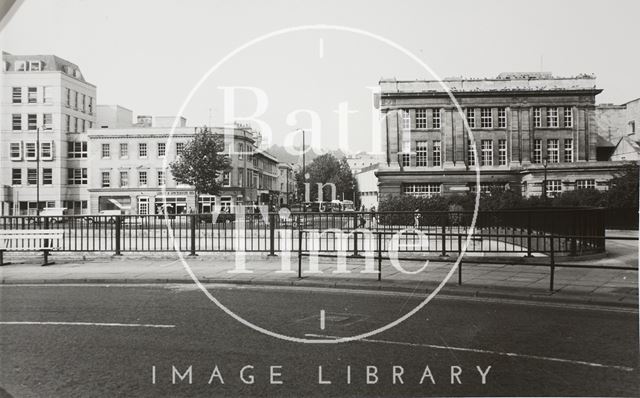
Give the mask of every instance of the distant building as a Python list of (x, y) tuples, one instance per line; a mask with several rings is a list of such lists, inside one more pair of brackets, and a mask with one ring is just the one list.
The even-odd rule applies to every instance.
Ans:
[(360, 207), (364, 206), (365, 210), (369, 210), (374, 207), (377, 209), (379, 208), (378, 193), (378, 178), (375, 176), (379, 166), (375, 164), (362, 168), (359, 172), (355, 174), (358, 186), (358, 191), (359, 205)]
[[(2, 107), (0, 117), (0, 149), (1, 182), (0, 198), (2, 214), (36, 214), (36, 209), (46, 207), (67, 208), (70, 214), (88, 213), (88, 140), (87, 131), (93, 127), (96, 120), (96, 87), (85, 79), (77, 65), (54, 55), (14, 55), (2, 52)], [(38, 185), (40, 193), (40, 204), (36, 203)], [(35, 147), (39, 130), (40, 148)], [(39, 156), (40, 162), (39, 169), (36, 163)]]
[(640, 98), (639, 98), (620, 105), (606, 104), (599, 104), (596, 109), (596, 117), (598, 125), (598, 133), (601, 138), (608, 141), (610, 146), (608, 152), (602, 154), (601, 158), (614, 161), (636, 161), (640, 160), (640, 124)]
[[(600, 144), (596, 115), (595, 96), (603, 90), (596, 87), (595, 77), (588, 75), (566, 78), (556, 77), (546, 73), (504, 73), (493, 79), (445, 79), (444, 83), (448, 86), (462, 109), (462, 116), (439, 81), (405, 81), (386, 79), (380, 81), (381, 92), (378, 104), (386, 119), (383, 125), (383, 147), (386, 153), (377, 173), (381, 196), (400, 194), (424, 196), (470, 191), (476, 190), (476, 164), (480, 169), (480, 189), (484, 191), (496, 186), (520, 190), (525, 196), (542, 195), (545, 168), (547, 172), (547, 195), (552, 196), (567, 190), (593, 187), (606, 190), (615, 171), (623, 165), (618, 162), (598, 162), (597, 153)], [(471, 129), (473, 136), (469, 135), (466, 125)]]
[(369, 166), (376, 165), (384, 160), (384, 156), (381, 154), (372, 154), (365, 152), (360, 152), (356, 154), (346, 156), (347, 162), (353, 174), (358, 173), (364, 168)]
[(277, 185), (279, 193), (279, 197), (278, 202), (279, 205), (288, 205), (292, 203), (294, 199), (296, 190), (296, 186), (294, 172), (294, 165), (287, 163), (278, 163), (277, 168), (278, 166), (279, 173), (277, 181)]
[[(219, 177), (223, 185), (220, 195), (200, 195), (197, 205), (193, 187), (178, 184), (173, 180), (168, 169), (163, 169), (164, 158), (168, 164), (179, 156), (185, 144), (194, 137), (199, 128), (191, 127), (177, 127), (169, 144), (170, 127), (163, 122), (163, 127), (151, 126), (114, 129), (93, 129), (89, 131), (91, 168), (89, 179), (91, 183), (89, 190), (91, 199), (90, 208), (93, 213), (121, 208), (135, 214), (158, 214), (163, 212), (166, 204), (168, 213), (177, 214), (193, 211), (207, 213), (212, 211), (214, 206), (219, 206), (227, 211), (233, 212), (237, 206), (260, 204), (274, 189), (273, 184), (277, 176), (276, 159), (267, 154), (256, 154), (254, 132), (248, 128), (232, 127), (233, 134), (224, 134), (225, 152), (231, 156), (232, 170)], [(214, 133), (223, 134), (225, 129), (213, 127)], [(266, 172), (258, 167), (267, 167)]]
[(132, 111), (119, 105), (104, 105), (98, 104), (97, 109), (96, 128), (126, 128), (133, 127), (133, 115)]

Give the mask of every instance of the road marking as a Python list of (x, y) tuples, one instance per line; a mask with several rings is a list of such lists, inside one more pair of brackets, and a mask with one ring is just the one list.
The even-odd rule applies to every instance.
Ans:
[(323, 58), (324, 56), (324, 42), (323, 38), (320, 38), (319, 41), (319, 58)]
[(325, 310), (321, 310), (320, 313), (320, 329), (323, 330), (325, 329)]
[[(615, 369), (630, 372), (635, 370), (631, 367), (614, 365), (608, 365), (592, 362), (583, 361), (533, 355), (479, 349), (428, 344), (404, 342), (385, 340), (364, 338), (359, 340), (363, 342), (386, 344), (413, 347), (417, 347), (439, 349), (486, 354), (519, 358), (565, 363), (595, 367)], [(313, 334), (305, 334), (306, 337), (312, 337), (325, 339), (329, 338), (338, 339), (342, 337), (336, 336)]]
[(0, 325), (57, 325), (80, 326), (95, 326), (118, 327), (132, 327), (155, 328), (174, 328), (176, 325), (149, 324), (136, 324), (114, 323), (104, 323), (82, 322), (47, 322), (25, 321), (0, 321)]

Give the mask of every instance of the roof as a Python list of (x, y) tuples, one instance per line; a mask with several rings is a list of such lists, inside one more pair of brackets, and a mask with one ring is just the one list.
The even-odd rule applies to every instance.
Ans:
[(15, 72), (15, 63), (18, 61), (41, 61), (41, 67), (40, 71), (56, 71), (61, 72), (68, 76), (85, 83), (90, 84), (84, 78), (79, 68), (76, 64), (54, 55), (45, 55), (41, 54), (33, 55), (16, 55), (4, 52), (2, 53), (5, 70), (8, 72)]
[(383, 79), (379, 82), (382, 94), (445, 92), (444, 85), (453, 92), (498, 92), (531, 91), (535, 92), (546, 91), (602, 91), (596, 88), (596, 76), (584, 74), (573, 77), (555, 77), (549, 72), (511, 72), (502, 73), (495, 78), (482, 78), (478, 79), (457, 77), (440, 80), (411, 80)]

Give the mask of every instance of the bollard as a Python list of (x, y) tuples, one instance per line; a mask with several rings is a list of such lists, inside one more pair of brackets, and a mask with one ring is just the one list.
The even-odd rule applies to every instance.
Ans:
[(269, 242), (270, 246), (270, 251), (268, 256), (275, 256), (275, 219), (276, 213), (272, 213), (270, 214), (269, 215), (269, 224), (270, 238)]
[(122, 216), (118, 214), (115, 218), (115, 255), (117, 256), (121, 256), (121, 236), (122, 220)]
[(381, 280), (382, 271), (381, 273), (382, 266), (382, 233), (378, 233), (378, 281), (382, 281)]
[(196, 236), (195, 238), (196, 230), (196, 214), (192, 214), (191, 216), (190, 214), (190, 230), (191, 234), (190, 245), (190, 256), (197, 256), (196, 251)]
[(300, 229), (297, 231), (299, 232), (298, 237), (298, 278), (301, 279), (302, 277), (302, 230)]

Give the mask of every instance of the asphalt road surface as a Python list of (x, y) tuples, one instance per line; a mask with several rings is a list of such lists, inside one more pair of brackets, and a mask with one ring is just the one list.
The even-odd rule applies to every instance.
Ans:
[[(360, 341), (336, 344), (304, 344), (279, 339), (260, 333), (232, 318), (192, 285), (151, 286), (129, 285), (0, 286), (0, 397), (181, 396), (548, 396), (639, 396), (638, 312), (604, 308), (438, 297), (408, 320), (388, 330)], [(305, 339), (333, 339), (371, 331), (399, 318), (423, 300), (423, 296), (334, 290), (211, 286), (208, 291), (230, 310), (249, 321), (272, 332)]]

